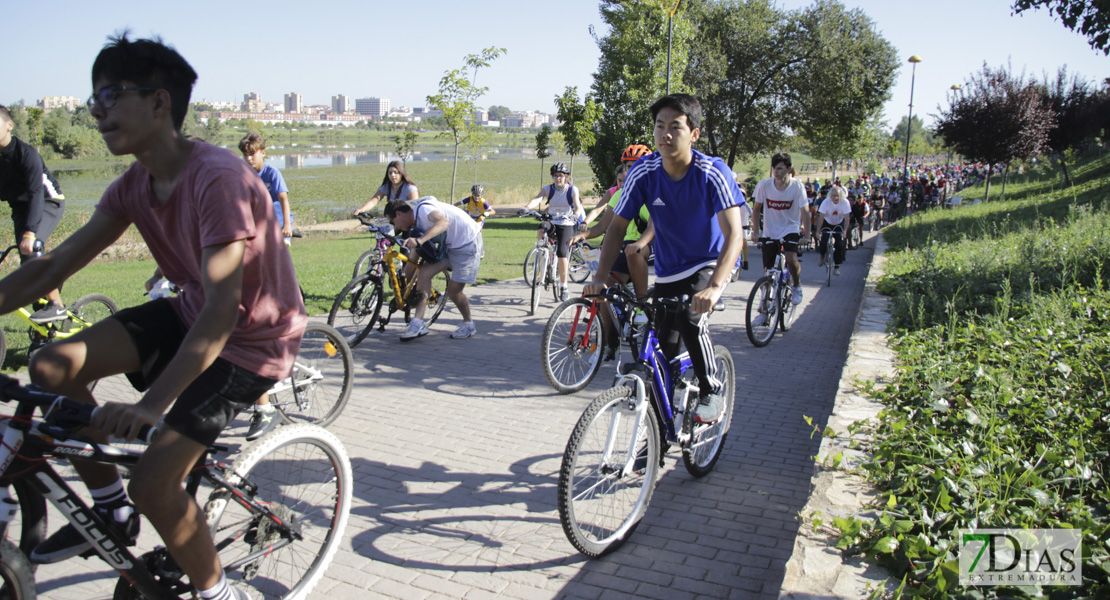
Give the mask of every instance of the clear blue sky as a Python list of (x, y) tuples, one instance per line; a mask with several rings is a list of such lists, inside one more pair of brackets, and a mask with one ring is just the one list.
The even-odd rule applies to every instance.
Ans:
[[(277, 0), (247, 3), (207, 0), (168, 2), (161, 0), (56, 0), (48, 4), (3, 0), (5, 60), (0, 81), (0, 104), (22, 99), (29, 104), (45, 96), (86, 96), (90, 93), (89, 68), (107, 35), (126, 26), (136, 38), (157, 34), (176, 47), (200, 74), (193, 99), (240, 101), (246, 92), (259, 92), (266, 101), (281, 102), (284, 93), (299, 92), (307, 104), (328, 104), (332, 95), (388, 97), (394, 105), (423, 106), (445, 70), (461, 66), (463, 56), (493, 45), (508, 48), (508, 53), (479, 74), (478, 84), (491, 88), (482, 105), (502, 104), (516, 110), (554, 111), (553, 98), (569, 85), (588, 90), (598, 61), (598, 50), (588, 26), (601, 27), (596, 0), (561, 0), (557, 2), (489, 0), (473, 3), (441, 1), (317, 3)], [(903, 65), (884, 116), (892, 126), (907, 112), (911, 68), (904, 61), (914, 53), (924, 60), (917, 66), (914, 111), (930, 122), (952, 84), (960, 83), (986, 61), (991, 67), (1011, 62), (1014, 68), (1039, 77), (1064, 65), (1092, 80), (1110, 75), (1110, 59), (1091, 49), (1083, 37), (1064, 28), (1044, 10), (1011, 17), (1008, 0), (845, 0), (848, 8), (861, 7), (897, 49)], [(779, 0), (785, 9), (810, 5), (808, 0)]]

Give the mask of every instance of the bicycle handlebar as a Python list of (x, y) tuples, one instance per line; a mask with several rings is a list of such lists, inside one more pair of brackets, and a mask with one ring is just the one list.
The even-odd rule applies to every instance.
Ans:
[(368, 230), (384, 237), (393, 244), (402, 245), (402, 242), (395, 236), (386, 231), (386, 224), (373, 217), (364, 213), (355, 215), (361, 223), (368, 228)]
[[(50, 436), (60, 440), (65, 440), (82, 428), (88, 426), (98, 407), (92, 404), (77, 401), (64, 396), (43, 391), (34, 385), (24, 386), (17, 379), (4, 375), (0, 375), (0, 401), (7, 402), (13, 401), (41, 409), (44, 415), (42, 431)], [(157, 434), (157, 427), (152, 425), (142, 425), (136, 439), (150, 443)]]

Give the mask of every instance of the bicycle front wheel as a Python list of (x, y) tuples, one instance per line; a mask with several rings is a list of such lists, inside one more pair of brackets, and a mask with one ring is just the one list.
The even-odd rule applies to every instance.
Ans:
[(0, 543), (0, 597), (10, 600), (34, 600), (37, 596), (32, 565), (27, 557), (11, 542), (3, 539)]
[(541, 342), (541, 360), (545, 376), (552, 387), (563, 394), (570, 394), (585, 388), (592, 380), (599, 370), (606, 340), (600, 314), (591, 309), (592, 301), (584, 298), (572, 298), (558, 306), (552, 314), (545, 328)]
[(595, 557), (611, 552), (623, 544), (634, 531), (646, 512), (654, 489), (660, 462), (660, 435), (656, 419), (650, 407), (640, 420), (635, 409), (634, 391), (628, 386), (618, 386), (605, 391), (591, 403), (580, 418), (567, 445), (561, 465), (558, 492), (558, 512), (564, 531), (572, 545), (586, 556)]
[(752, 344), (757, 347), (762, 347), (767, 345), (773, 337), (778, 319), (775, 298), (776, 285), (772, 276), (764, 276), (757, 280), (751, 291), (747, 304), (745, 319), (747, 335)]
[(326, 426), (334, 422), (349, 399), (353, 381), (353, 357), (349, 346), (339, 332), (333, 327), (318, 323), (309, 323), (305, 329), (290, 378), (280, 381), (274, 388), (280, 391), (271, 392), (271, 402), (280, 412), (285, 421), (291, 423), (307, 422), (322, 426)]
[(832, 276), (834, 264), (833, 263), (834, 250), (832, 246), (832, 240), (830, 240), (829, 248), (826, 253), (825, 263), (827, 278), (827, 287), (831, 287)]
[(375, 248), (362, 253), (356, 261), (352, 275), (352, 279), (368, 273), (371, 262), (377, 259), (378, 255), (380, 254)]
[(724, 384), (721, 395), (724, 400), (724, 410), (720, 419), (711, 424), (693, 424), (692, 440), (683, 449), (683, 462), (688, 472), (695, 477), (702, 477), (712, 470), (721, 455), (733, 415), (735, 390), (735, 368), (734, 361), (728, 349), (718, 344), (714, 349), (714, 358), (718, 376)]
[(540, 288), (546, 287), (545, 282), (547, 271), (547, 249), (535, 248), (531, 255), (533, 268), (532, 269), (533, 275), (531, 281), (530, 315), (534, 316), (539, 304)]
[(581, 242), (571, 247), (571, 252), (568, 264), (568, 279), (576, 283), (582, 283), (586, 281), (592, 273), (588, 262), (586, 258), (586, 252), (591, 249), (590, 245), (584, 242)]
[[(353, 480), (349, 456), (337, 437), (321, 427), (305, 424), (297, 424), (276, 429), (247, 447), (234, 463), (227, 477), (236, 485), (235, 494), (225, 488), (214, 491), (205, 505), (205, 511), (219, 555), (230, 583), (241, 583), (259, 591), (265, 598), (304, 599), (320, 580), (340, 545), (349, 515)], [(241, 493), (273, 511), (277, 520), (252, 512), (236, 498)], [(282, 546), (295, 531), (297, 538)]]
[(792, 299), (792, 295), (785, 286), (780, 286), (778, 318), (778, 326), (781, 331), (786, 332), (790, 330), (794, 321), (798, 305), (793, 303)]
[(529, 251), (524, 262), (523, 269), (524, 281), (527, 286), (532, 286), (534, 279), (534, 275), (536, 271), (536, 265), (534, 262), (534, 256), (539, 251), (539, 247), (533, 246)]
[(326, 323), (335, 328), (344, 338), (350, 347), (354, 347), (363, 340), (377, 322), (383, 303), (384, 291), (380, 280), (371, 276), (363, 275), (350, 281), (335, 299)]

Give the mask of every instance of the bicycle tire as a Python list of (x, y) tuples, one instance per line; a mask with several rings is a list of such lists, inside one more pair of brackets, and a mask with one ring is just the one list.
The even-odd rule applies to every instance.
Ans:
[[(589, 557), (597, 557), (611, 552), (623, 544), (635, 530), (646, 512), (654, 489), (660, 463), (660, 440), (659, 427), (653, 410), (649, 406), (640, 428), (635, 428), (635, 412), (628, 407), (634, 402), (634, 390), (627, 386), (618, 386), (601, 393), (585, 410), (577, 423), (565, 450), (561, 464), (558, 491), (558, 509), (560, 521), (567, 538), (578, 551)], [(628, 460), (628, 447), (636, 447), (638, 456), (642, 455), (643, 462), (635, 461), (634, 466), (643, 468), (622, 477), (621, 473)], [(611, 456), (605, 461), (606, 449)], [(631, 427), (622, 427), (622, 421)]]
[(581, 242), (572, 246), (570, 256), (568, 260), (568, 279), (576, 283), (583, 283), (589, 278), (592, 272), (586, 259), (585, 252), (592, 249), (588, 243)]
[(539, 249), (537, 246), (533, 246), (529, 251), (527, 255), (523, 267), (523, 272), (525, 284), (531, 287), (534, 279), (535, 265), (533, 261), (534, 256)]
[(291, 388), (276, 394), (271, 394), (271, 401), (286, 423), (311, 423), (326, 427), (335, 421), (347, 403), (352, 389), (354, 365), (351, 349), (341, 334), (333, 327), (319, 323), (309, 323), (304, 332), (289, 381)]
[(533, 259), (533, 276), (531, 284), (530, 315), (534, 316), (539, 305), (540, 286), (547, 287), (544, 283), (546, 276), (547, 262), (546, 249), (536, 248), (534, 254), (530, 253)]
[(368, 275), (363, 275), (350, 281), (335, 299), (326, 323), (334, 328), (340, 333), (351, 348), (357, 346), (366, 336), (377, 322), (382, 307), (384, 294), (381, 280)]
[[(833, 270), (833, 248), (827, 248), (825, 260), (825, 264), (827, 277), (827, 287), (831, 287), (832, 276)], [(830, 243), (832, 240), (830, 238)]]
[(6, 362), (6, 337), (2, 330), (0, 330), (0, 367)]
[[(716, 363), (718, 376), (725, 382), (721, 394), (725, 403), (723, 414), (719, 420), (709, 425), (693, 424), (693, 440), (682, 449), (684, 466), (693, 477), (702, 477), (711, 472), (721, 455), (733, 415), (735, 391), (735, 362), (728, 349), (718, 344), (714, 349), (714, 359)], [(687, 418), (692, 418), (692, 411), (688, 411)]]
[(778, 316), (778, 327), (783, 332), (789, 331), (793, 324), (798, 306), (792, 302), (792, 294), (786, 292), (785, 286), (780, 286), (780, 292)]
[(448, 298), (447, 293), (447, 286), (449, 283), (449, 278), (448, 271), (441, 271), (432, 276), (431, 286), (432, 290), (428, 300), (428, 304), (425, 310), (425, 325), (430, 327), (438, 318), (444, 310)]
[(593, 301), (583, 298), (571, 298), (557, 306), (548, 321), (541, 338), (541, 361), (545, 376), (552, 387), (562, 394), (570, 394), (582, 390), (589, 384), (599, 371), (606, 342), (603, 324), (600, 314), (595, 314), (591, 322), (589, 311)]
[[(280, 519), (296, 526), (302, 538), (265, 554), (248, 565), (247, 569), (227, 573), (229, 583), (242, 583), (256, 590), (266, 598), (303, 599), (321, 579), (343, 539), (343, 533), (349, 516), (353, 478), (349, 457), (339, 439), (327, 430), (314, 425), (297, 424), (276, 429), (247, 447), (235, 461), (227, 475), (233, 484), (240, 485), (244, 477), (251, 485), (238, 487), (234, 493), (248, 495), (273, 508)], [(217, 489), (205, 504), (205, 511), (223, 565), (227, 565), (277, 540), (277, 532), (266, 530), (266, 522), (245, 509), (227, 489)]]
[(371, 263), (377, 260), (379, 253), (375, 248), (362, 253), (356, 261), (352, 274), (352, 279), (356, 278), (362, 275), (369, 274), (369, 270)]
[[(0, 529), (0, 539), (10, 541), (18, 547), (25, 555), (29, 555), (34, 548), (46, 538), (48, 515), (45, 498), (27, 480), (16, 478), (11, 481), (9, 491), (14, 492), (14, 496), (19, 508), (17, 516), (8, 524), (6, 529)], [(32, 563), (32, 572), (37, 566)]]
[(8, 600), (34, 600), (37, 596), (33, 567), (26, 555), (11, 542), (7, 540), (0, 540), (0, 596)]
[(69, 311), (72, 312), (91, 325), (118, 312), (118, 307), (114, 301), (109, 297), (103, 294), (95, 293), (91, 293), (82, 296), (69, 307)]
[[(775, 300), (777, 286), (772, 276), (764, 276), (756, 281), (748, 298), (745, 319), (746, 332), (751, 343), (757, 347), (764, 347), (772, 340), (778, 320), (778, 312)], [(757, 325), (753, 324), (759, 314), (763, 317), (762, 322)]]

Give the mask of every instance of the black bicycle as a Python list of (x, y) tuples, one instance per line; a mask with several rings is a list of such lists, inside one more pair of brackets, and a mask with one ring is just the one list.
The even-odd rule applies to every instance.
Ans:
[[(227, 578), (233, 583), (245, 584), (269, 598), (304, 599), (321, 578), (340, 544), (349, 514), (353, 479), (349, 457), (339, 439), (321, 427), (304, 423), (278, 428), (245, 448), (230, 466), (213, 458), (229, 448), (212, 444), (186, 479), (186, 490), (195, 497), (202, 481), (213, 489), (203, 507)], [(0, 401), (18, 403), (2, 428), (0, 504), (9, 510), (0, 511), (0, 597), (23, 600), (36, 598), (33, 568), (26, 555), (41, 539), (46, 527), (45, 497), (94, 544), (86, 556), (97, 555), (121, 574), (113, 595), (114, 600), (176, 600), (195, 591), (164, 547), (136, 557), (127, 549), (128, 542), (80, 499), (46, 459), (68, 459), (72, 457), (132, 468), (142, 455), (140, 450), (97, 443), (77, 433), (89, 424), (95, 406), (26, 386), (7, 376), (0, 376)], [(19, 513), (19, 531), (7, 531)], [(147, 427), (141, 436), (148, 439), (155, 433)], [(41, 420), (34, 417), (36, 407), (46, 415)], [(13, 543), (10, 533), (21, 536)]]

